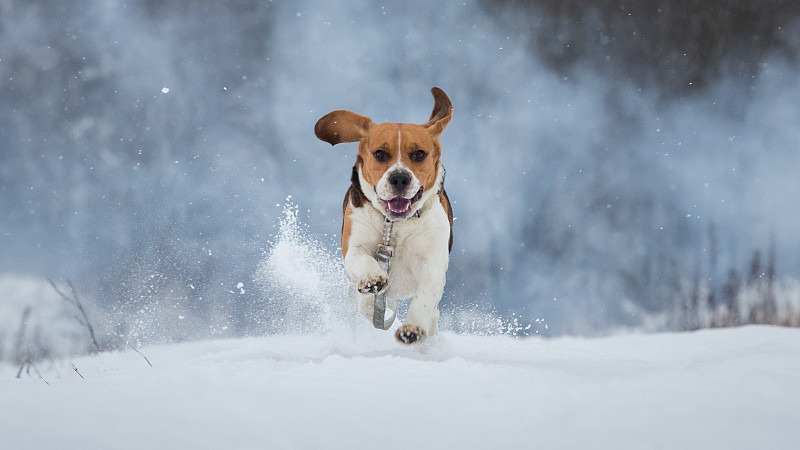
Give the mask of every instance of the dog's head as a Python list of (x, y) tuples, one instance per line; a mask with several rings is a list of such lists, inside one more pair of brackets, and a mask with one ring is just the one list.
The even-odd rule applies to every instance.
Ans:
[(452, 113), (452, 103), (442, 89), (434, 87), (431, 91), (436, 101), (429, 121), (421, 125), (401, 123), (390, 123), (374, 124), (370, 118), (344, 110), (334, 111), (322, 117), (315, 125), (315, 133), (318, 138), (333, 145), (343, 142), (359, 142), (359, 147), (356, 168), (363, 193), (375, 207), (391, 220), (404, 220), (413, 215), (439, 188), (445, 173), (440, 164), (441, 150), (439, 137), (450, 120)]

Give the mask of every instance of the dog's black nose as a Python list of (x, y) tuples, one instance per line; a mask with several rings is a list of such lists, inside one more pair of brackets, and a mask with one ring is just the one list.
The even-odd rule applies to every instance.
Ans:
[(411, 183), (411, 177), (405, 172), (395, 172), (390, 175), (388, 181), (389, 183), (395, 191), (400, 192), (404, 191)]

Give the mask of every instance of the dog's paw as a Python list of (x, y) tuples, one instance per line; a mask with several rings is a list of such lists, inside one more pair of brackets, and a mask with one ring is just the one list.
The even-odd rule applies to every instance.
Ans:
[(395, 332), (395, 336), (398, 341), (404, 344), (410, 344), (421, 341), (425, 340), (426, 334), (424, 330), (420, 327), (416, 325), (404, 324)]
[(384, 271), (380, 273), (374, 273), (363, 277), (358, 281), (357, 286), (358, 291), (363, 294), (376, 294), (381, 292), (388, 286), (388, 277)]

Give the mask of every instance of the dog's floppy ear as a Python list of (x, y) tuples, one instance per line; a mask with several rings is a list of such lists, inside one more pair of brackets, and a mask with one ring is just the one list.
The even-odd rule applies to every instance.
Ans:
[(435, 136), (439, 136), (450, 121), (452, 114), (453, 107), (449, 98), (444, 91), (437, 87), (433, 87), (431, 91), (434, 97), (435, 101), (434, 107), (429, 121), (425, 124), (423, 126), (428, 129), (431, 134)]
[(334, 145), (343, 142), (354, 142), (359, 141), (366, 135), (368, 130), (373, 124), (372, 120), (367, 117), (359, 115), (347, 110), (338, 110), (327, 114), (319, 119), (315, 126), (315, 134), (319, 139)]

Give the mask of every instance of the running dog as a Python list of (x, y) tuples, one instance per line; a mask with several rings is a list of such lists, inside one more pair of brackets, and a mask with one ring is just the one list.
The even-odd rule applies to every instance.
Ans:
[[(452, 117), (452, 103), (444, 91), (435, 87), (431, 89), (435, 102), (430, 120), (425, 124), (391, 123), (375, 124), (370, 118), (345, 110), (334, 111), (322, 117), (315, 125), (315, 133), (318, 138), (333, 145), (344, 142), (359, 142), (358, 153), (351, 177), (351, 183), (344, 200), (341, 245), (346, 275), (358, 290), (359, 310), (365, 316), (372, 317), (374, 294), (385, 292), (387, 301), (395, 305), (398, 299), (412, 298), (405, 321), (395, 332), (396, 339), (405, 345), (417, 342), (437, 333), (439, 314), (438, 304), (443, 293), (453, 236), (452, 232), (453, 216), (450, 202), (444, 188), (445, 170), (441, 162), (440, 136)], [(386, 219), (392, 222), (390, 242), (394, 252), (388, 273), (381, 269), (376, 259), (376, 250), (383, 238)]]

